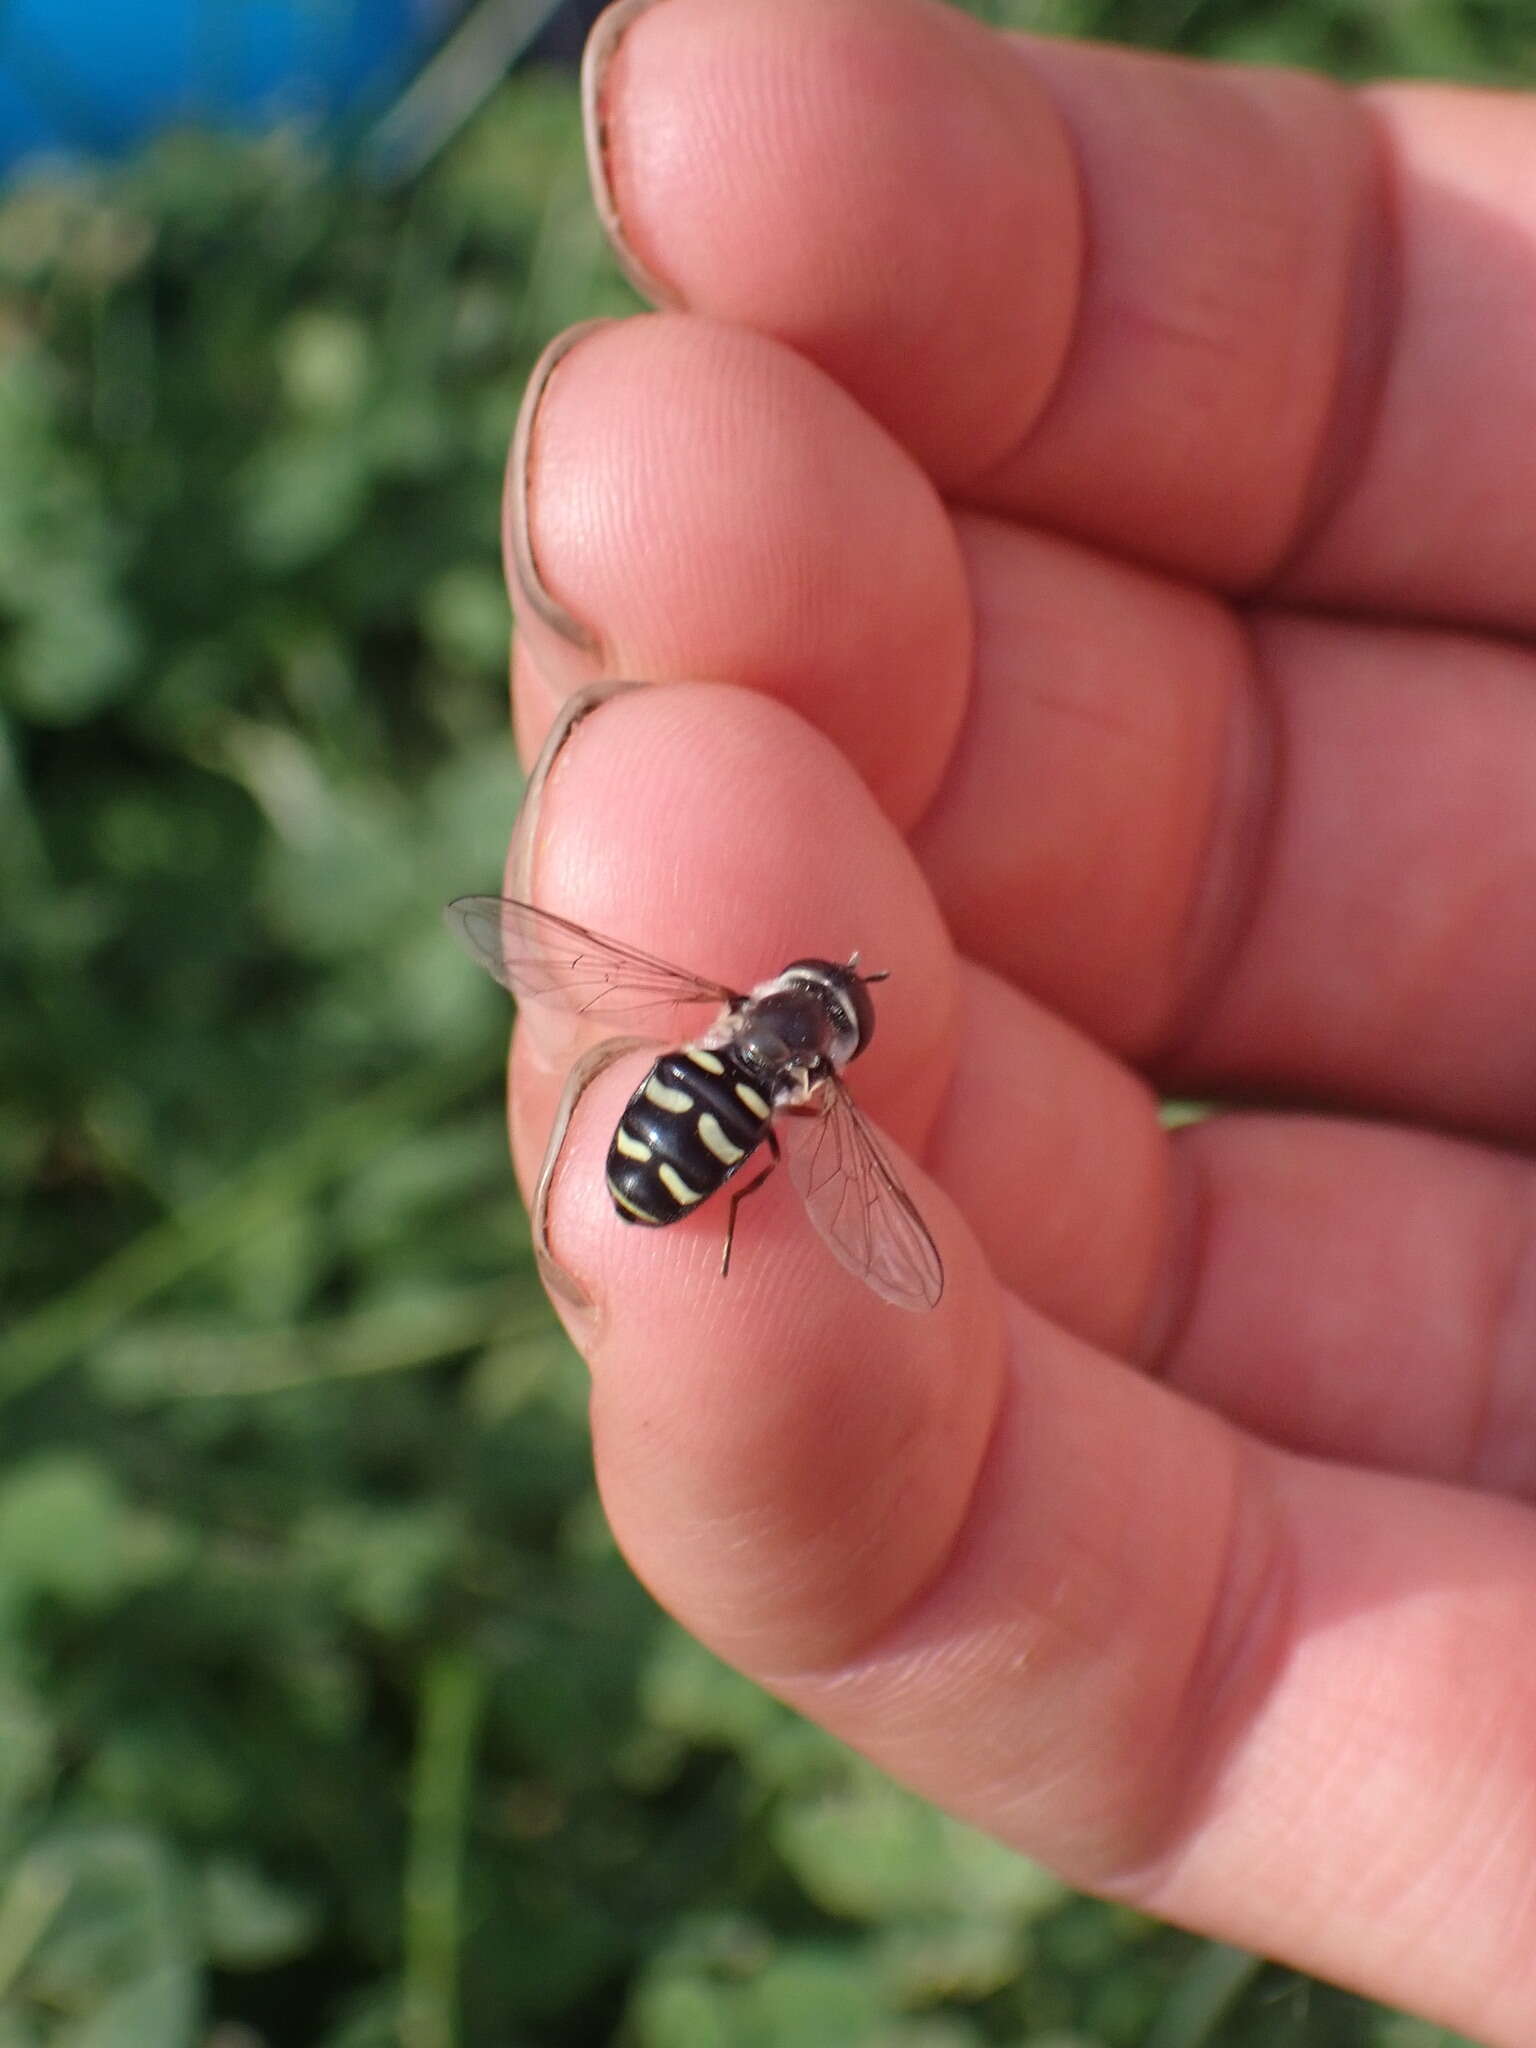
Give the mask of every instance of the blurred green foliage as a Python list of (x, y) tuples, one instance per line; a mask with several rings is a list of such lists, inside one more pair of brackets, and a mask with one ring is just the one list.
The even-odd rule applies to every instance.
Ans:
[(1530, 82), (1536, 74), (1536, 18), (1522, 0), (964, 0), (968, 10), (999, 26), (1056, 34), (1106, 39), (1234, 61), (1301, 65), (1352, 78), (1387, 75), (1455, 78), (1509, 86)]
[[(574, 317), (630, 305), (590, 219), (569, 83), (518, 81), (411, 191), (383, 192), (278, 138), (255, 147), (170, 138), (130, 170), (19, 186), (0, 202), (0, 1393), (0, 2048), (511, 2048), (613, 2042), (632, 2048), (1194, 2047), (1199, 2043), (1430, 2048), (1439, 2032), (1088, 1900), (904, 1795), (717, 1665), (660, 1618), (613, 1551), (590, 1485), (582, 1376), (537, 1291), (505, 1160), (498, 1102), (504, 1007), (442, 937), (438, 903), (494, 881), (518, 786), (501, 714), (507, 620), (495, 554), (498, 478), (524, 372), (543, 336)], [(992, 19), (1251, 55), (1507, 77), (1530, 65), (1532, 32), (1519, 5), (1418, 0), (994, 2)]]

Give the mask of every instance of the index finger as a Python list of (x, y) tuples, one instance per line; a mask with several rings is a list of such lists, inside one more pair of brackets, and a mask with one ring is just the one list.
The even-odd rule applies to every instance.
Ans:
[(587, 75), (602, 207), (660, 298), (776, 336), (823, 367), (915, 453), (949, 497), (1046, 524), (1235, 591), (1270, 585), (1307, 599), (1519, 628), (1536, 622), (1527, 540), (1535, 491), (1536, 359), (1526, 343), (1536, 291), (1536, 201), (1527, 168), (1536, 152), (1536, 113), (1514, 96), (1398, 89), (1361, 97), (1299, 74), (1189, 64), (1105, 49), (1000, 37), (927, 0), (656, 0), (616, 7), (598, 28)]

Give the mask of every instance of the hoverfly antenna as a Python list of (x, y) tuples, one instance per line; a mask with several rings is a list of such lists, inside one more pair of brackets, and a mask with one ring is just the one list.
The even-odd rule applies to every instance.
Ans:
[(868, 974), (860, 974), (858, 971), (861, 949), (855, 949), (847, 964), (848, 971), (854, 974), (855, 978), (865, 985), (889, 979), (890, 970), (883, 970)]

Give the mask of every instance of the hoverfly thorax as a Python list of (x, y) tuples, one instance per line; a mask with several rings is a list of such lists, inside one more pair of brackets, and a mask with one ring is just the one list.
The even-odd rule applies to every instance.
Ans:
[(874, 1006), (856, 966), (809, 959), (792, 963), (778, 975), (754, 989), (742, 1010), (724, 1024), (731, 1044), (742, 1060), (774, 1084), (782, 1078), (799, 1083), (841, 1069), (866, 1048), (874, 1032)]

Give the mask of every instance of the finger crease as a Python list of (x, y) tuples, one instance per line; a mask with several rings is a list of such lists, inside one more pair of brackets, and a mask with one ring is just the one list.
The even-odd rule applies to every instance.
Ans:
[(1001, 1374), (997, 1397), (976, 1454), (969, 1482), (952, 1527), (921, 1575), (891, 1610), (879, 1617), (859, 1641), (839, 1650), (827, 1664), (798, 1666), (759, 1676), (769, 1690), (786, 1690), (811, 1679), (834, 1693), (865, 1683), (870, 1673), (893, 1659), (899, 1662), (907, 1653), (907, 1645), (921, 1633), (921, 1618), (925, 1605), (941, 1597), (959, 1563), (976, 1539), (977, 1508), (997, 1460), (1006, 1454), (1006, 1442), (1018, 1393), (1012, 1372)]
[(1367, 102), (1356, 100), (1371, 158), (1356, 230), (1331, 396), (1321, 411), (1320, 429), (1306, 488), (1300, 494), (1294, 526), (1264, 583), (1271, 590), (1293, 578), (1365, 471), (1378, 435), (1402, 323), (1401, 211), (1395, 149), (1379, 113)]
[(1203, 1147), (1197, 1130), (1175, 1136), (1168, 1146), (1170, 1173), (1163, 1253), (1139, 1344), (1134, 1347), (1131, 1355), (1151, 1377), (1172, 1379), (1209, 1272), (1215, 1221), (1213, 1193)]
[(1075, 214), (1078, 261), (1070, 319), (1065, 326), (1054, 371), (1027, 420), (1018, 429), (1001, 455), (990, 455), (973, 476), (954, 485), (946, 494), (961, 503), (974, 501), (982, 511), (988, 509), (990, 480), (1009, 472), (1052, 411), (1066, 385), (1079, 348), (1086, 315), (1088, 279), (1094, 267), (1095, 232), (1091, 188), (1077, 131), (1066, 106), (1053, 90), (1049, 79), (1029, 63), (1024, 48), (1016, 46), (1016, 53), (1054, 113), (1065, 145), (1070, 171)]
[(1220, 1573), (1171, 1711), (1162, 1762), (1167, 1788), (1159, 1823), (1159, 1845), (1147, 1859), (1118, 1873), (1101, 1888), (1151, 1906), (1175, 1876), (1181, 1856), (1219, 1798), (1221, 1782), (1246, 1734), (1253, 1728), (1279, 1678), (1293, 1640), (1298, 1563), (1282, 1509), (1270, 1483), (1272, 1452), (1240, 1438), (1233, 1455), (1231, 1494)]
[(1212, 807), (1205, 854), (1195, 868), (1201, 879), (1193, 889), (1178, 950), (1187, 963), (1183, 992), (1146, 1064), (1154, 1071), (1176, 1071), (1246, 949), (1265, 902), (1276, 857), (1287, 782), (1286, 734), (1279, 693), (1268, 663), (1262, 630), (1252, 620), (1246, 622), (1245, 655), (1234, 697), (1219, 795)]
[(1467, 1478), (1482, 1487), (1527, 1499), (1536, 1493), (1536, 1305), (1536, 1200), (1527, 1175), (1490, 1295), (1482, 1392), (1469, 1432), (1464, 1470)]

